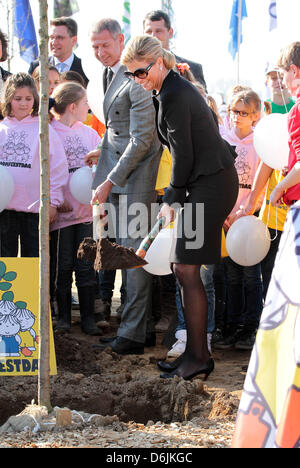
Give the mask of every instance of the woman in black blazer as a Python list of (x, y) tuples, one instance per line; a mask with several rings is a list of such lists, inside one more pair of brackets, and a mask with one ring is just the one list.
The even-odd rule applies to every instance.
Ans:
[(175, 61), (174, 55), (163, 49), (159, 40), (149, 36), (141, 36), (132, 40), (127, 46), (122, 56), (122, 63), (128, 67), (127, 75), (133, 78), (146, 90), (154, 90), (154, 103), (157, 113), (157, 129), (162, 143), (170, 148), (173, 164), (170, 184), (163, 199), (164, 203), (159, 215), (166, 218), (166, 225), (175, 218), (174, 203), (179, 207), (177, 238), (173, 245), (170, 261), (174, 273), (179, 284), (187, 329), (187, 343), (185, 353), (172, 363), (160, 363), (158, 367), (166, 372), (160, 377), (167, 378), (177, 375), (186, 379), (190, 379), (199, 374), (204, 374), (206, 379), (215, 367), (207, 347), (207, 299), (200, 275), (201, 265), (218, 263), (220, 259), (222, 225), (235, 204), (238, 192), (238, 179), (234, 164), (234, 158), (228, 145), (221, 137), (211, 111), (206, 102), (194, 85), (174, 71)]

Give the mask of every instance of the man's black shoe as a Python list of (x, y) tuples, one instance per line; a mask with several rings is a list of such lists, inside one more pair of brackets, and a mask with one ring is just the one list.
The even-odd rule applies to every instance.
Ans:
[(118, 354), (123, 355), (139, 355), (144, 354), (144, 344), (140, 343), (121, 337), (117, 337), (115, 340), (107, 343), (93, 345), (94, 350), (95, 349), (104, 350), (109, 347), (113, 350), (112, 351)]
[(154, 332), (150, 333), (152, 334), (147, 335), (145, 343), (145, 347), (155, 347), (156, 345), (156, 333)]
[[(154, 332), (149, 335), (147, 335), (146, 340), (144, 346), (147, 347), (152, 347), (156, 346), (156, 333)], [(100, 343), (105, 344), (107, 344), (112, 342), (118, 337), (116, 336), (109, 337), (105, 336), (107, 337), (102, 337), (99, 339)]]
[(115, 339), (116, 341), (117, 336), (105, 336), (107, 337), (103, 337), (99, 339), (100, 343), (105, 344), (113, 342)]

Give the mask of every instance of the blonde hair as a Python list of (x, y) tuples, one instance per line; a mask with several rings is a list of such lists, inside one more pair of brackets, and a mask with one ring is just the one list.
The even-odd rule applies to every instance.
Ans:
[(227, 108), (227, 112), (229, 116), (232, 101), (235, 95), (239, 94), (240, 92), (247, 91), (251, 91), (251, 88), (248, 86), (240, 85), (236, 85), (229, 89), (226, 96)]
[(121, 62), (124, 66), (134, 61), (145, 61), (150, 63), (156, 61), (160, 57), (162, 57), (165, 67), (169, 70), (174, 68), (176, 63), (175, 56), (170, 52), (164, 49), (161, 42), (157, 38), (146, 35), (138, 36), (130, 40), (127, 44), (125, 49), (122, 54), (121, 58)]
[(256, 92), (251, 89), (244, 89), (246, 90), (240, 92), (233, 96), (231, 103), (231, 106), (236, 104), (239, 102), (241, 102), (246, 106), (251, 109), (252, 109), (253, 113), (257, 113), (259, 114), (258, 118), (253, 119), (252, 126), (255, 126), (259, 119), (260, 119), (261, 113), (261, 104), (262, 104), (261, 100), (259, 96)]
[(70, 104), (76, 103), (82, 99), (86, 95), (86, 90), (79, 83), (71, 82), (64, 82), (56, 87), (54, 91), (52, 96), (54, 101), (53, 108), (54, 112), (59, 115), (63, 115)]
[(260, 112), (261, 110), (261, 100), (259, 96), (256, 92), (251, 89), (246, 89), (242, 91), (241, 91), (233, 96), (231, 103), (231, 105), (233, 105), (239, 102), (241, 102), (248, 107), (250, 107), (256, 112)]

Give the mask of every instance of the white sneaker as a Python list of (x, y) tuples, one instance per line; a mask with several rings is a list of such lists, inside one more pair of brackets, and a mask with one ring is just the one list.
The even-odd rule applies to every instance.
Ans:
[(169, 357), (178, 357), (182, 354), (184, 353), (186, 346), (186, 342), (181, 340), (177, 340), (173, 346), (170, 350), (167, 355)]
[[(177, 340), (173, 346), (170, 350), (167, 355), (169, 357), (178, 357), (182, 354), (184, 353), (186, 346), (186, 338), (187, 340), (186, 334), (186, 330), (181, 330), (176, 332), (175, 336), (176, 336)], [(207, 343), (210, 354), (212, 353), (211, 340), (212, 342), (212, 334), (208, 332), (207, 337)]]
[(186, 330), (180, 330), (176, 332), (175, 336), (177, 340), (173, 346), (169, 351), (167, 355), (169, 357), (178, 357), (185, 352), (187, 338), (187, 334)]

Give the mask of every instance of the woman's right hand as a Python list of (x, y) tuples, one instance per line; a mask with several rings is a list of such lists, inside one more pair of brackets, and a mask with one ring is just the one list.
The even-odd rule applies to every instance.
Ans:
[(163, 217), (165, 217), (166, 221), (165, 220), (164, 228), (174, 221), (175, 217), (175, 210), (172, 208), (167, 204), (163, 204), (161, 209), (157, 217), (159, 219)]

